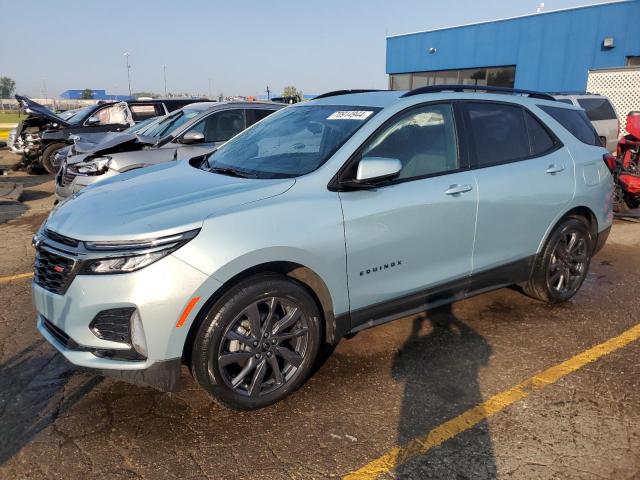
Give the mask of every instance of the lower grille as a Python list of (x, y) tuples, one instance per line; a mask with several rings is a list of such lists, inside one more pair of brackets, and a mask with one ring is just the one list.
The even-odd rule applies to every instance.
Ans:
[(53, 293), (61, 295), (65, 293), (73, 277), (73, 268), (76, 261), (56, 254), (42, 248), (38, 248), (36, 252), (34, 267), (34, 283)]
[(129, 307), (104, 310), (99, 312), (89, 325), (90, 330), (99, 338), (106, 340), (123, 343), (131, 345), (130, 324), (130, 319), (136, 308)]

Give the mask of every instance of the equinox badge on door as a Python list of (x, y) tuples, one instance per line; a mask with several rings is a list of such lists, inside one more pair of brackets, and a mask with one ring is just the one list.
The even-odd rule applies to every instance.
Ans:
[(360, 272), (360, 276), (368, 275), (374, 273), (375, 273), (402, 265), (402, 261), (398, 259), (398, 261), (393, 262), (374, 267), (369, 268)]

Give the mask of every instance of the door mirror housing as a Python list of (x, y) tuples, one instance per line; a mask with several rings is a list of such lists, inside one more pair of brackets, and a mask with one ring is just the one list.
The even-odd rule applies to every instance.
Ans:
[(180, 143), (185, 144), (195, 144), (204, 143), (205, 139), (204, 135), (202, 133), (194, 131), (190, 131), (186, 133), (181, 137)]
[(97, 116), (93, 115), (86, 120), (86, 124), (89, 125), (96, 125), (100, 123), (100, 120)]
[(379, 181), (391, 179), (397, 176), (400, 172), (402, 168), (402, 164), (399, 159), (383, 157), (364, 157), (359, 161), (355, 181), (358, 183), (367, 184), (371, 184)]

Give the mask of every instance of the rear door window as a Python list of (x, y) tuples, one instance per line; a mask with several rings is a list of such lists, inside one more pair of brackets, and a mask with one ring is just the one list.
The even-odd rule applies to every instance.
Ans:
[(551, 150), (556, 146), (556, 141), (548, 132), (538, 119), (533, 116), (530, 112), (525, 111), (525, 119), (529, 136), (530, 144), (530, 152), (532, 156), (537, 156), (542, 155)]
[(549, 105), (539, 105), (539, 108), (548, 114), (558, 122), (576, 138), (586, 144), (596, 146), (602, 146), (598, 136), (584, 110), (575, 110), (566, 108), (547, 106)]
[(274, 110), (264, 109), (248, 109), (244, 112), (246, 112), (246, 126), (248, 127), (254, 124), (273, 113), (274, 113)]
[(530, 146), (524, 112), (521, 106), (486, 102), (467, 102), (466, 108), (471, 127), (471, 139), (475, 154), (475, 165), (481, 167), (501, 164), (528, 158), (530, 154)]
[(143, 121), (154, 117), (159, 115), (160, 113), (158, 112), (157, 105), (153, 104), (131, 104), (129, 107), (134, 121), (137, 122)]
[(578, 104), (584, 109), (588, 117), (592, 121), (611, 120), (618, 119), (614, 109), (608, 99), (601, 97), (594, 97), (592, 98), (581, 98), (577, 99)]

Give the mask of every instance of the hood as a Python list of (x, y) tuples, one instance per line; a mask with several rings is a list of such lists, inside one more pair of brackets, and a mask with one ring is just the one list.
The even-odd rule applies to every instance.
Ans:
[(56, 123), (62, 126), (67, 126), (71, 125), (67, 121), (56, 115), (46, 107), (23, 96), (15, 95), (16, 101), (17, 99), (22, 109), (32, 118), (42, 118), (54, 123)]
[(81, 137), (76, 142), (73, 148), (74, 154), (106, 154), (114, 152), (123, 152), (137, 150), (145, 146), (156, 144), (157, 139), (150, 137), (146, 137), (141, 135), (117, 132), (114, 132), (114, 134), (109, 136), (105, 136), (102, 140), (97, 143), (93, 143), (90, 138), (88, 141)]
[(217, 212), (282, 194), (294, 185), (296, 179), (245, 179), (211, 173), (192, 167), (187, 160), (162, 164), (121, 174), (88, 187), (64, 202), (52, 211), (46, 223), (47, 228), (66, 236), (81, 240), (132, 240), (167, 235), (201, 227), (205, 218)]

